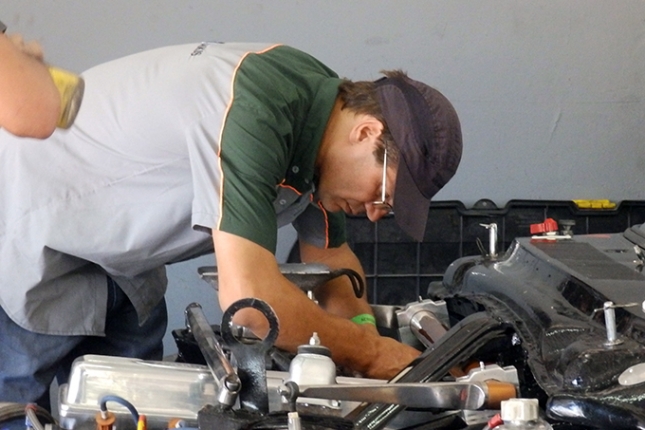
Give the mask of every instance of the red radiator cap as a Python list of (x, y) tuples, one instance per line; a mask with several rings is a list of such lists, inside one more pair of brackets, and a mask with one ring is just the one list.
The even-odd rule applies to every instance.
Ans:
[(543, 223), (533, 224), (530, 225), (530, 230), (531, 234), (540, 234), (558, 231), (558, 225), (555, 220), (551, 218), (547, 218)]

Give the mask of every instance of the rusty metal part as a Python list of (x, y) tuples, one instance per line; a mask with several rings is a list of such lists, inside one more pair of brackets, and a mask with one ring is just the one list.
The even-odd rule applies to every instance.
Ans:
[[(277, 316), (269, 305), (264, 301), (253, 298), (247, 298), (236, 301), (226, 309), (222, 317), (221, 332), (222, 340), (232, 353), (237, 361), (238, 374), (243, 388), (239, 395), (240, 404), (245, 410), (269, 413), (269, 406), (266, 373), (267, 363), (267, 355), (278, 336), (279, 326)], [(243, 343), (234, 336), (231, 329), (233, 316), (240, 310), (245, 308), (252, 308), (261, 312), (268, 321), (269, 330), (265, 338), (261, 340)]]

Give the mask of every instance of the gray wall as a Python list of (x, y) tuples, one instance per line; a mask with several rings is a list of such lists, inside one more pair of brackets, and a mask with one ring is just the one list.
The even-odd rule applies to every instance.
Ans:
[[(441, 200), (457, 199), (468, 205), (485, 196), (502, 206), (510, 199), (551, 199), (608, 198), (616, 201), (645, 198), (644, 176), (645, 4), (642, 0), (317, 0), (234, 0), (139, 0), (2, 0), (0, 18), (13, 30), (40, 41), (51, 63), (77, 71), (123, 55), (163, 45), (206, 40), (283, 42), (310, 52), (348, 79), (375, 79), (381, 69), (400, 68), (440, 89), (454, 104), (461, 118), (465, 147), (462, 165), (452, 182), (436, 197)], [(211, 263), (208, 258), (195, 263), (183, 263), (170, 268), (171, 328), (183, 325), (181, 310), (190, 300), (200, 300), (216, 320), (216, 303), (207, 285), (196, 278), (194, 267)]]

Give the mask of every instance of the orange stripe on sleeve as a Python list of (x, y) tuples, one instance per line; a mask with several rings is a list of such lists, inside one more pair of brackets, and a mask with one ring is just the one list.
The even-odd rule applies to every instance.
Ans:
[(302, 195), (302, 193), (295, 188), (291, 186), (285, 184), (284, 181), (277, 185), (279, 186), (279, 187), (292, 190), (294, 192), (298, 195)]
[(219, 219), (216, 223), (216, 229), (219, 231), (223, 215), (223, 191), (225, 178), (222, 166), (221, 155), (223, 144), (222, 138), (229, 113), (235, 99), (234, 88), (237, 74), (245, 58), (251, 54), (261, 54), (269, 51), (281, 45), (282, 44), (274, 44), (262, 50), (254, 52), (246, 52), (239, 60), (233, 72), (230, 84), (230, 98), (223, 116), (222, 123), (218, 138), (219, 142), (219, 150), (217, 154), (218, 160), (218, 166), (220, 173), (220, 186)]
[(325, 249), (329, 249), (329, 224), (327, 212), (322, 205), (322, 204), (319, 200), (318, 205), (320, 208), (324, 215), (325, 223)]

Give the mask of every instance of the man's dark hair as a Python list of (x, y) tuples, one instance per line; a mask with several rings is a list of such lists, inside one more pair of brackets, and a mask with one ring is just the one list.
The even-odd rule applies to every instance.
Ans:
[[(378, 160), (382, 160), (384, 147), (388, 149), (388, 162), (391, 160), (395, 166), (398, 162), (398, 149), (383, 117), (382, 110), (377, 97), (375, 89), (376, 87), (374, 81), (355, 81), (345, 80), (339, 85), (338, 94), (342, 104), (342, 109), (346, 108), (354, 113), (371, 115), (381, 122), (383, 126), (383, 131), (381, 137), (381, 142), (383, 145), (378, 148), (375, 154)], [(399, 70), (393, 71), (381, 71), (385, 76), (390, 77), (405, 76), (405, 73)]]

